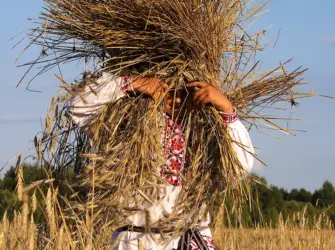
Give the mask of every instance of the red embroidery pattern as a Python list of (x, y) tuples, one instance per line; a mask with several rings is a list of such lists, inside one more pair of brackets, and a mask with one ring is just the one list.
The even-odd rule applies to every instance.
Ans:
[[(203, 241), (206, 245), (208, 249), (212, 250), (216, 250), (216, 247), (214, 242), (212, 238), (208, 236), (204, 235), (201, 235)], [(195, 240), (192, 239), (190, 242), (190, 248), (187, 249), (191, 250), (201, 250), (202, 248), (200, 249)], [(171, 249), (174, 250), (180, 250), (179, 246), (177, 249)]]
[(182, 165), (184, 157), (184, 143), (185, 143), (182, 132), (179, 127), (177, 123), (172, 120), (169, 116), (165, 114), (165, 130), (163, 140), (164, 152), (166, 159), (166, 164), (163, 168), (161, 173), (161, 177), (167, 180), (169, 184), (177, 186), (181, 186), (182, 184), (180, 176), (179, 177), (178, 172), (182, 171)]
[(221, 111), (219, 111), (219, 115), (220, 113), (223, 119), (224, 123), (229, 124), (229, 123), (233, 123), (238, 120), (238, 116), (236, 108), (234, 106), (234, 112), (231, 114), (225, 113)]
[[(202, 238), (204, 242), (208, 248), (208, 249), (213, 250), (215, 250), (216, 249), (215, 244), (212, 238), (208, 236), (204, 235), (201, 235)], [(200, 250), (195, 241), (196, 240), (191, 240), (190, 244), (191, 246), (190, 250)]]
[(133, 81), (132, 77), (122, 77), (121, 85), (121, 89), (126, 95), (128, 91), (129, 92), (130, 92), (135, 95), (136, 93), (133, 88), (132, 81)]
[[(185, 165), (183, 166), (185, 141), (181, 130), (178, 124), (171, 119), (168, 115), (164, 114), (165, 120), (165, 132), (163, 138), (164, 151), (166, 158), (166, 164), (162, 170), (161, 177), (167, 180), (169, 184), (177, 186), (181, 186), (182, 182), (178, 172), (182, 171), (184, 166), (186, 168), (189, 160), (185, 160)], [(216, 250), (215, 245), (213, 240), (210, 236), (201, 235), (202, 238), (207, 247), (211, 250)], [(200, 250), (195, 240), (191, 240), (190, 245), (191, 246), (190, 250)]]

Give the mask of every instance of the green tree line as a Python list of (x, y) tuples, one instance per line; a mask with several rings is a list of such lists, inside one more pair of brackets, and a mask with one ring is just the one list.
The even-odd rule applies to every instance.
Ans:
[[(329, 219), (332, 225), (335, 225), (335, 190), (334, 186), (330, 181), (326, 180), (321, 187), (313, 192), (311, 192), (303, 188), (288, 190), (272, 185), (268, 185), (266, 179), (255, 175), (251, 176), (252, 182), (251, 189), (252, 203), (250, 207), (243, 209), (242, 216), (242, 222), (244, 226), (251, 227), (259, 225), (264, 225), (277, 227), (281, 216), (283, 223), (290, 219), (290, 223), (296, 223), (296, 227), (304, 222), (304, 226), (315, 227), (319, 220), (320, 227), (324, 226), (325, 218)], [(320, 215), (323, 219), (320, 223)]]
[[(18, 196), (16, 191), (17, 181), (17, 177), (15, 168), (11, 167), (4, 175), (2, 179), (0, 179), (0, 220), (6, 211), (9, 218), (12, 218), (14, 214), (14, 211), (18, 211), (22, 205), (22, 201), (19, 201)], [(46, 168), (42, 168), (33, 164), (25, 164), (22, 166), (23, 174), (23, 181), (26, 186), (40, 180), (44, 180), (52, 177), (50, 173)], [(70, 186), (74, 180), (74, 175), (73, 168), (69, 167), (66, 172), (59, 174), (54, 184), (57, 185), (59, 194), (66, 197), (72, 193)], [(45, 222), (44, 209), (44, 200), (42, 196), (46, 190), (46, 186), (43, 185), (36, 190), (33, 189), (29, 191), (29, 197), (35, 192), (37, 200), (38, 206), (36, 211), (34, 214), (35, 222)]]
[[(253, 180), (251, 186), (251, 202), (245, 206), (239, 216), (233, 213), (229, 215), (231, 224), (237, 226), (241, 224), (246, 227), (254, 227), (258, 225), (270, 225), (274, 227), (278, 225), (281, 216), (283, 221), (287, 220), (297, 213), (303, 213), (307, 223), (311, 224), (315, 223), (316, 218), (321, 215), (328, 217), (334, 226), (335, 222), (335, 189), (333, 184), (329, 181), (325, 181), (321, 187), (313, 192), (311, 192), (303, 188), (288, 190), (272, 185), (268, 185), (266, 179), (255, 175), (251, 175), (249, 180)], [(0, 220), (6, 211), (11, 218), (13, 211), (19, 209), (22, 204), (18, 199), (16, 192), (16, 177), (15, 168), (11, 167), (5, 174), (0, 181)], [(39, 180), (47, 178), (48, 174), (43, 168), (28, 164), (24, 164), (23, 169), (24, 183), (29, 184)], [(61, 180), (56, 183), (60, 194), (64, 196), (70, 195), (70, 186), (74, 180), (73, 168), (68, 168), (67, 172), (61, 176)], [(43, 200), (41, 196), (37, 194), (37, 198), (42, 206), (37, 211), (35, 217), (39, 221), (43, 221)], [(300, 222), (297, 217), (297, 223), (302, 223)], [(227, 202), (228, 207), (232, 205)]]

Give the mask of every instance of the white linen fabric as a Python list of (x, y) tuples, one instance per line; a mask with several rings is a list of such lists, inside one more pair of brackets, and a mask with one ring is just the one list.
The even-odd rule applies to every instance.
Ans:
[[(71, 116), (74, 123), (84, 131), (90, 124), (98, 114), (100, 109), (107, 103), (115, 102), (121, 98), (127, 97), (121, 88), (122, 78), (105, 73), (101, 77), (97, 80), (97, 84), (92, 84), (88, 87), (79, 95), (79, 93), (73, 96), (69, 101), (67, 105), (67, 113)], [(167, 244), (161, 239), (159, 235), (148, 234), (133, 232), (122, 232), (114, 231), (112, 239), (113, 249), (118, 249), (122, 250), (129, 249), (139, 249), (140, 246), (146, 249), (177, 249), (179, 238), (173, 239)], [(237, 120), (235, 122), (228, 124), (229, 132), (232, 139), (235, 143), (233, 143), (233, 148), (242, 166), (247, 173), (251, 171), (254, 159), (254, 149), (248, 132), (241, 121)], [(166, 185), (165, 190), (165, 197), (159, 203), (147, 208), (151, 216), (151, 222), (155, 222), (164, 216), (171, 213), (180, 193), (182, 187), (170, 185)], [(128, 218), (125, 224), (136, 226), (145, 226), (145, 211), (136, 213), (136, 214)], [(207, 218), (199, 224), (201, 234), (210, 239), (211, 235), (209, 228), (210, 219), (208, 215)]]
[[(162, 240), (162, 236), (157, 234), (150, 234), (131, 232), (127, 231), (123, 232), (119, 232), (115, 231), (112, 236), (111, 249), (116, 250), (136, 250), (140, 249), (153, 250), (169, 250), (178, 249), (179, 238), (173, 239), (167, 243), (161, 243), (166, 241)], [(201, 230), (200, 233), (208, 248), (208, 249), (213, 250), (215, 249), (215, 247), (209, 227), (208, 229)], [(190, 250), (199, 249), (195, 242), (191, 242)]]

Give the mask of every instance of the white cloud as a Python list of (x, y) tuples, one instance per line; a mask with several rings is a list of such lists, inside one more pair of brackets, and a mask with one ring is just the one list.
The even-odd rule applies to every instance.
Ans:
[(254, 172), (258, 174), (260, 174), (264, 173), (264, 171), (266, 166), (264, 166), (264, 164), (256, 159), (255, 159), (252, 170), (252, 172)]
[(38, 116), (20, 116), (13, 114), (12, 115), (4, 116), (0, 116), (0, 124), (18, 123), (35, 122), (39, 121), (40, 119), (40, 117)]
[[(254, 162), (252, 170), (252, 172), (254, 172), (258, 174), (262, 174), (263, 173), (266, 166), (256, 158), (254, 158)], [(260, 149), (258, 148), (254, 148), (255, 153), (257, 157), (259, 157), (260, 151)]]
[(326, 42), (331, 45), (335, 45), (335, 36), (331, 36), (329, 37), (321, 38), (322, 41)]

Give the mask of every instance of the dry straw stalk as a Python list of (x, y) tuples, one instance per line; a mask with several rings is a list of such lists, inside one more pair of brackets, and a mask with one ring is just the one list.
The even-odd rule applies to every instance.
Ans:
[[(167, 82), (171, 88), (177, 87), (184, 88), (186, 83), (199, 80), (208, 82), (221, 89), (239, 110), (241, 119), (251, 128), (258, 129), (266, 127), (287, 133), (293, 133), (276, 121), (291, 120), (263, 114), (265, 110), (277, 109), (280, 103), (296, 104), (295, 99), (307, 97), (312, 95), (294, 92), (294, 87), (303, 84), (301, 77), (306, 70), (299, 68), (289, 73), (284, 67), (288, 61), (267, 72), (261, 72), (259, 63), (254, 60), (256, 52), (264, 49), (260, 42), (263, 32), (249, 34), (244, 28), (262, 13), (264, 6), (262, 1), (255, 3), (242, 0), (220, 0), (216, 1), (188, 0), (110, 0), (44, 0), (45, 7), (37, 22), (39, 26), (29, 34), (30, 41), (29, 46), (36, 45), (42, 49), (36, 60), (23, 64), (30, 69), (37, 65), (40, 69), (39, 75), (63, 63), (83, 60), (94, 67), (93, 72), (85, 71), (83, 79), (72, 85), (67, 84), (59, 75), (65, 93), (53, 100), (46, 121), (43, 136), (34, 140), (40, 161), (53, 167), (54, 174), (60, 173), (70, 165), (74, 165), (76, 172), (81, 174), (81, 186), (90, 187), (86, 203), (81, 201), (74, 208), (83, 219), (87, 213), (86, 229), (91, 235), (85, 239), (92, 244), (92, 228), (97, 229), (121, 226), (126, 218), (147, 206), (159, 202), (164, 182), (157, 172), (157, 166), (163, 166), (165, 160), (159, 152), (163, 151), (161, 140), (163, 113), (162, 103), (156, 104), (143, 96), (121, 100), (102, 109), (87, 132), (90, 138), (75, 127), (65, 112), (65, 104), (72, 94), (95, 82), (101, 72), (108, 72), (118, 76), (130, 75), (134, 77), (151, 76), (157, 77)], [(187, 97), (188, 110), (180, 123), (185, 132), (187, 151), (193, 162), (182, 175), (185, 184), (175, 211), (165, 220), (160, 220), (156, 226), (161, 228), (163, 233), (172, 226), (179, 233), (195, 224), (202, 215), (198, 211), (209, 211), (215, 219), (218, 213), (217, 204), (222, 204), (228, 195), (238, 206), (249, 196), (248, 183), (240, 178), (245, 174), (231, 146), (231, 139), (217, 112), (213, 107), (198, 108), (193, 105)], [(50, 231), (55, 232), (56, 222), (50, 219)], [(55, 212), (48, 202), (48, 217)], [(150, 225), (150, 214), (147, 219)]]

